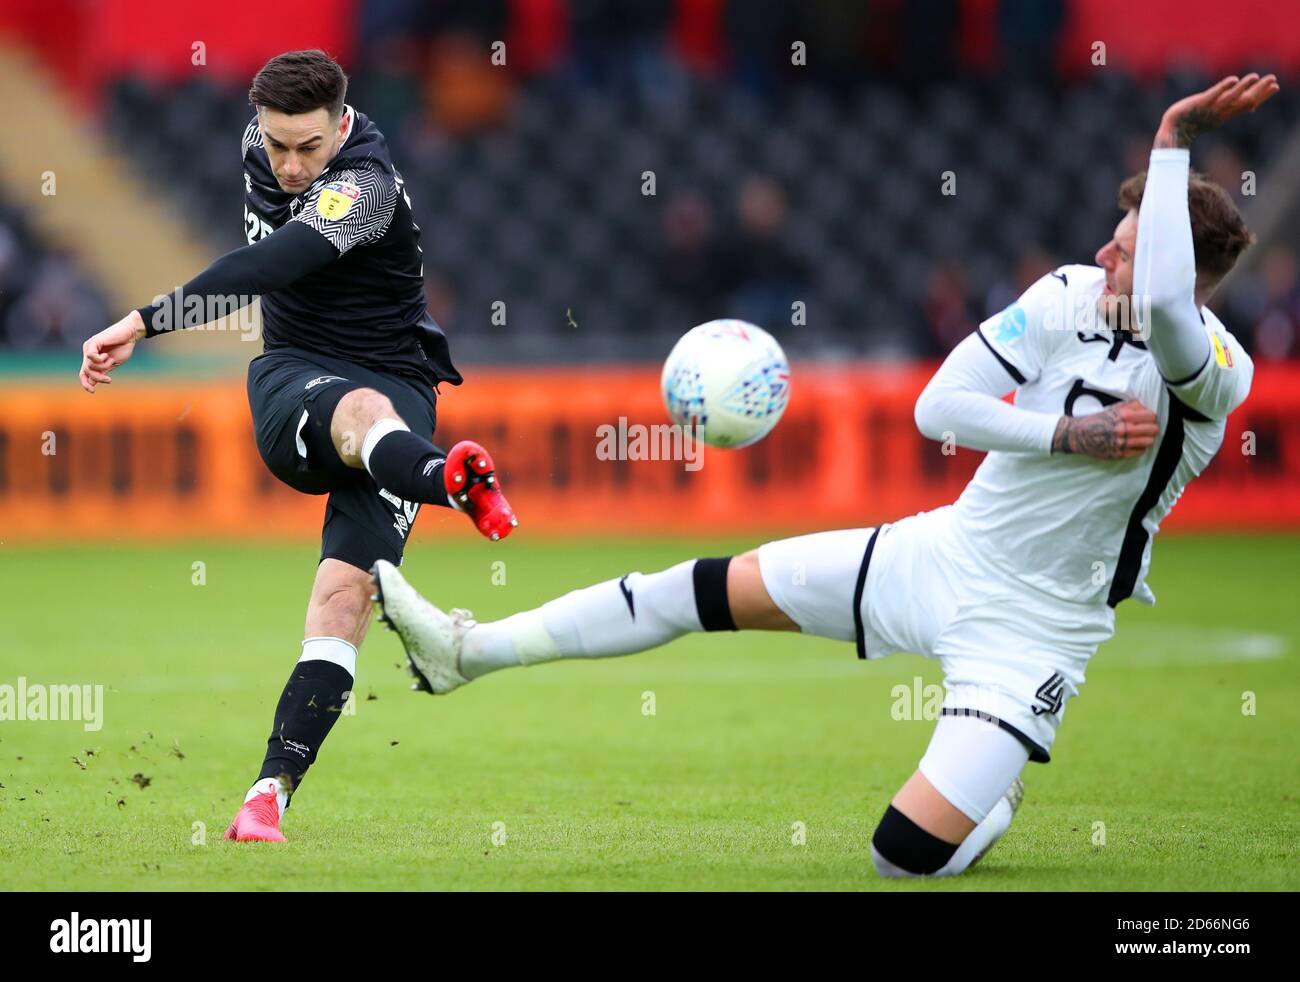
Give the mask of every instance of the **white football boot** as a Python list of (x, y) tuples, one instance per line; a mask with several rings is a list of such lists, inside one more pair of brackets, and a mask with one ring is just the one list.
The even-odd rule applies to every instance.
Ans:
[[(1003, 795), (1010, 805), (1013, 819), (1015, 814), (1023, 801), (1024, 791), (1023, 781), (1017, 776)], [(971, 868), (993, 847), (1001, 836), (990, 843), (979, 853), (973, 858), (966, 868)]]
[(434, 694), (445, 694), (470, 681), (458, 670), (462, 637), (475, 623), (469, 611), (457, 608), (445, 613), (422, 597), (390, 562), (379, 560), (371, 569), (372, 583), (376, 590), (372, 600), (379, 604), (381, 620), (401, 638), (408, 660), (408, 673), (414, 677), (413, 689)]

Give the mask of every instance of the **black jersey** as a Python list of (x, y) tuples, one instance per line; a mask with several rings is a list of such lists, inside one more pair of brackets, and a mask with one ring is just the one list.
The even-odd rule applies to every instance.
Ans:
[(295, 347), (347, 360), (376, 371), (392, 373), (424, 383), (463, 381), (451, 361), (445, 335), (429, 314), (425, 300), (419, 228), (412, 219), (410, 200), (381, 132), (365, 115), (345, 106), (351, 121), (349, 136), (323, 172), (306, 190), (295, 195), (283, 191), (275, 180), (255, 117), (247, 126), (242, 141), (245, 187), (244, 228), (250, 245), (291, 221), (302, 222), (324, 236), (340, 253), (334, 262), (261, 297), (264, 349)]

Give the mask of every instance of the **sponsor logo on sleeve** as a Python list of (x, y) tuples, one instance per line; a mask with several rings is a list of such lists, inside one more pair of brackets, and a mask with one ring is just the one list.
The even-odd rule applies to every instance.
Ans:
[(1026, 330), (1027, 322), (1026, 310), (1017, 302), (1004, 311), (990, 330), (990, 335), (993, 340), (1005, 343), (1013, 342), (1023, 336)]
[(319, 195), (316, 208), (318, 215), (328, 220), (339, 220), (346, 216), (360, 196), (360, 188), (355, 184), (343, 181), (337, 181), (326, 184)]
[(1233, 359), (1230, 349), (1213, 329), (1207, 329), (1210, 337), (1213, 348), (1215, 361), (1220, 367), (1230, 369), (1233, 367)]

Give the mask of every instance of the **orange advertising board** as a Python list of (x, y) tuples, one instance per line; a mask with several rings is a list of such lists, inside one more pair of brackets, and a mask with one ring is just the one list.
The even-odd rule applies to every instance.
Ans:
[[(637, 427), (667, 423), (654, 367), (479, 369), (460, 388), (442, 387), (436, 443), (446, 448), (460, 438), (475, 438), (492, 450), (525, 534), (747, 533), (874, 524), (953, 501), (983, 456), (965, 449), (950, 455), (918, 433), (911, 417), (915, 398), (934, 369), (929, 365), (796, 365), (787, 415), (768, 438), (745, 450), (706, 449), (701, 461), (607, 459), (610, 437), (644, 453), (650, 446), (626, 439)], [(257, 454), (242, 380), (154, 382), (125, 376), (90, 396), (69, 385), (10, 383), (0, 390), (0, 540), (316, 536), (325, 500), (301, 495), (276, 482)], [(1229, 421), (1224, 447), (1206, 474), (1193, 483), (1167, 523), (1174, 528), (1300, 527), (1300, 366), (1259, 366), (1250, 400)], [(426, 509), (414, 534), (474, 533), (448, 513)]]

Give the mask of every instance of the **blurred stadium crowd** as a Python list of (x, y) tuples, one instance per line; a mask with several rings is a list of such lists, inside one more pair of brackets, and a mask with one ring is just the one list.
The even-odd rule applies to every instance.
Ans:
[(85, 339), (122, 314), (111, 315), (101, 290), (81, 269), (70, 251), (55, 245), (35, 234), (22, 211), (0, 198), (0, 346), (10, 351), (46, 349), (79, 348)]
[[(678, 0), (558, 0), (525, 4), (494, 0), (388, 0), (358, 4), (350, 103), (375, 119), (390, 139), (423, 232), (429, 305), (463, 361), (657, 359), (687, 326), (718, 316), (739, 316), (777, 329), (795, 357), (931, 357), (940, 355), (1037, 278), (1061, 263), (1090, 262), (1119, 218), (1114, 196), (1122, 178), (1144, 167), (1155, 125), (1168, 103), (1212, 80), (1197, 66), (1171, 66), (1161, 79), (1137, 78), (1117, 64), (1071, 78), (1050, 57), (1065, 22), (1066, 0), (999, 0), (986, 58), (965, 49), (954, 0), (854, 4), (829, 0), (725, 0), (720, 17), (694, 22)], [(243, 245), (238, 138), (249, 117), (245, 86), (198, 73), (176, 84), (126, 75), (112, 81), (101, 108), (104, 128), (135, 164), (220, 251)], [(0, 202), (0, 343), (11, 349), (72, 347), (119, 315), (57, 245), (37, 242), (20, 213)], [(1268, 244), (1211, 304), (1258, 360), (1300, 359), (1300, 267), (1293, 241)], [(1300, 89), (1286, 79), (1267, 116), (1250, 117), (1196, 151), (1196, 164), (1235, 195), (1249, 218), (1255, 201), (1243, 192), (1243, 173), (1265, 175), (1300, 118)], [(495, 301), (506, 302), (508, 345), (490, 321)], [(807, 64), (792, 59), (791, 37), (806, 42)], [(492, 44), (505, 40), (505, 67), (491, 63)], [(791, 325), (799, 301), (807, 323)]]

